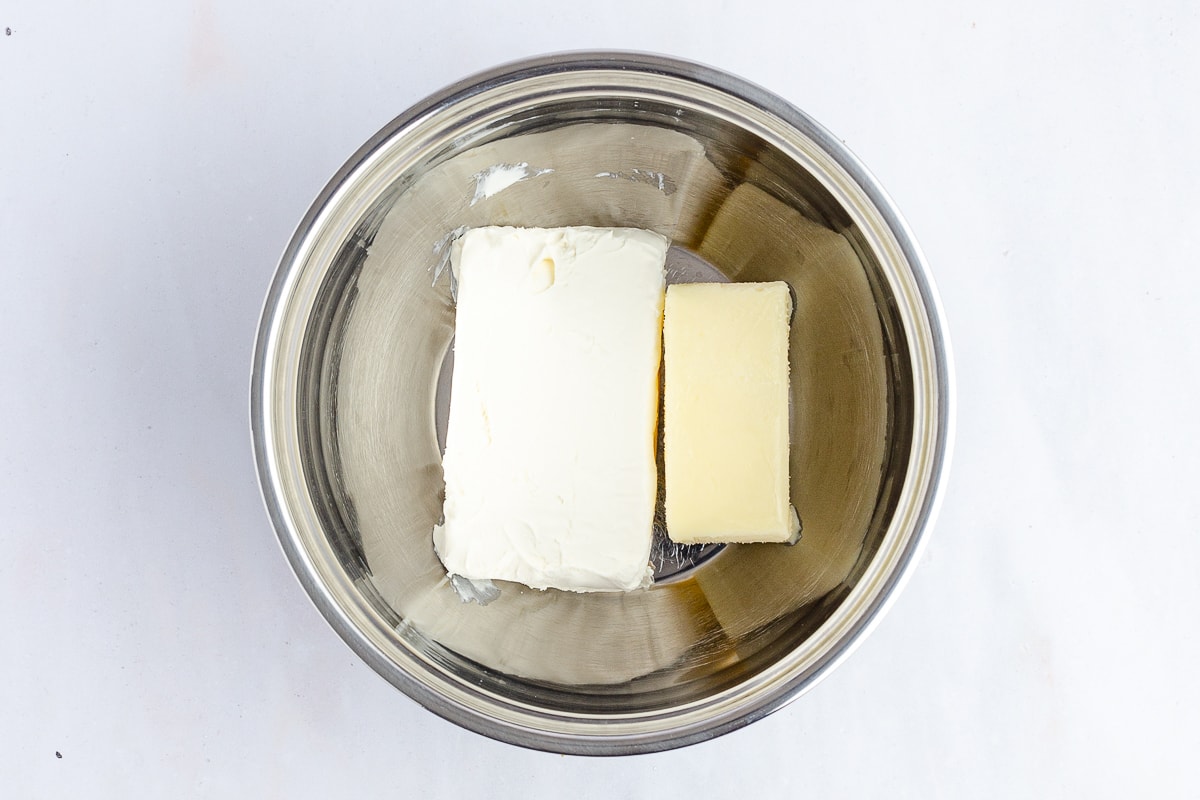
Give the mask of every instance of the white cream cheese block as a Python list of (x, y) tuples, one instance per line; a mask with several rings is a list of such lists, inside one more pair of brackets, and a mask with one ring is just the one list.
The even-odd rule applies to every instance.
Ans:
[(443, 467), (445, 482), (444, 523), (434, 530), (434, 547), (449, 573), (474, 580), (495, 579), (573, 591), (628, 591), (646, 585), (657, 489), (655, 446), (667, 238), (639, 229), (574, 227), (550, 229), (489, 227), (467, 230), (453, 245), (451, 263), (458, 286), (451, 398)]
[(764, 283), (678, 284), (666, 291), (664, 331), (664, 413), (665, 509), (668, 536), (676, 543), (737, 543), (793, 541), (800, 527), (789, 500), (789, 377), (788, 356), (791, 297), (786, 282)]

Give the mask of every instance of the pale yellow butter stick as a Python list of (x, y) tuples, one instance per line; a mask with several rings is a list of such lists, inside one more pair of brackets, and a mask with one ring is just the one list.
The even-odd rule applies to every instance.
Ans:
[(765, 283), (679, 284), (668, 287), (665, 303), (664, 332), (664, 417), (666, 526), (670, 538), (677, 543), (793, 542), (800, 528), (789, 499), (788, 341), (792, 299), (786, 282)]

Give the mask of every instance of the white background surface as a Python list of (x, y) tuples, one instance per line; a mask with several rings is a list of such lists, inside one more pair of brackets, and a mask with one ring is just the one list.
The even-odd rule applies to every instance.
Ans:
[[(1197, 796), (1200, 538), (1196, 324), (1200, 214), (1200, 13), (1195, 3), (829, 3), (603, 2), (572, 10), (567, 2), (180, 2), (139, 5), (21, 0), (0, 5), (0, 618), (0, 780), (5, 797), (374, 796), (729, 797), (755, 786), (805, 797)], [(671, 53), (720, 66), (780, 93), (843, 138), (891, 192), (924, 247), (943, 297), (958, 358), (958, 441), (943, 513), (910, 584), (868, 642), (812, 693), (752, 727), (680, 752), (596, 761), (523, 751), (456, 728), (421, 709), (359, 662), (310, 605), (280, 552), (258, 496), (248, 432), (248, 372), (260, 305), (280, 252), (317, 191), (358, 146), (413, 101), (477, 70), (527, 54), (585, 47), (623, 47)]]

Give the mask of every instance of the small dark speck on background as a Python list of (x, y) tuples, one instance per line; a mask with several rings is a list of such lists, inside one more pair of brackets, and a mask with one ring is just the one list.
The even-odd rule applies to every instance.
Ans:
[(58, 759), (62, 759), (63, 756), (62, 756), (61, 752), (57, 751), (56, 750), (55, 754)]

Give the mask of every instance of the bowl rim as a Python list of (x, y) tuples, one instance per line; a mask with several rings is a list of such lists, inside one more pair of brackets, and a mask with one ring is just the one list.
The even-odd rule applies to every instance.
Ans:
[[(279, 545), (310, 601), (348, 646), (380, 675), (424, 707), (451, 722), (494, 739), (537, 750), (576, 755), (622, 755), (662, 751), (696, 743), (736, 730), (776, 711), (808, 691), (855, 650), (880, 621), (910, 577), (938, 514), (948, 478), (955, 433), (955, 384), (952, 352), (943, 307), (924, 257), (908, 225), (885, 190), (843, 142), (794, 105), (758, 85), (714, 67), (681, 58), (635, 51), (589, 50), (547, 54), (508, 62), (465, 78), (425, 97), (387, 123), (340, 167), (310, 205), (281, 256), (263, 304), (254, 350), (250, 390), (250, 427), (260, 491)], [(909, 266), (929, 328), (935, 379), (936, 421), (927, 488), (911, 524), (912, 534), (869, 605), (858, 613), (835, 647), (810, 669), (783, 682), (758, 702), (734, 715), (724, 714), (678, 729), (637, 733), (563, 733), (528, 728), (487, 716), (444, 695), (398, 667), (353, 622), (326, 590), (288, 519), (272, 466), (267, 385), (272, 353), (273, 320), (285, 300), (291, 271), (320, 214), (353, 174), (400, 131), (417, 120), (502, 85), (567, 73), (614, 70), (653, 74), (714, 89), (774, 115), (809, 138), (854, 181), (883, 220)]]

